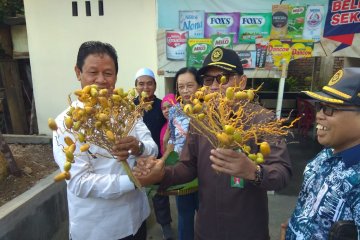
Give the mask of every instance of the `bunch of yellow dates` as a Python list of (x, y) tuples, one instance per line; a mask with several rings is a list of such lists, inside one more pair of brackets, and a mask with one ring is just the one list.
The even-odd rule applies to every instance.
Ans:
[[(71, 165), (74, 161), (74, 156), (76, 148), (76, 142), (81, 144), (79, 153), (89, 151), (91, 143), (106, 149), (110, 154), (113, 145), (117, 138), (121, 138), (127, 136), (134, 126), (137, 120), (142, 116), (144, 111), (151, 109), (151, 102), (146, 102), (143, 100), (147, 97), (144, 92), (139, 98), (140, 102), (138, 106), (134, 104), (135, 92), (134, 88), (126, 92), (121, 88), (114, 89), (111, 93), (108, 89), (100, 89), (95, 85), (89, 85), (81, 89), (75, 91), (74, 93), (78, 101), (72, 101), (70, 94), (68, 100), (70, 106), (64, 118), (63, 125), (59, 129), (54, 119), (49, 118), (48, 123), (49, 128), (58, 133), (62, 133), (63, 139), (66, 146), (63, 146), (63, 151), (66, 157), (65, 163), (63, 167), (63, 171), (55, 177), (55, 181), (67, 180), (70, 179), (70, 173)], [(130, 178), (133, 178), (130, 169), (126, 161), (121, 161)]]
[[(298, 119), (293, 120), (289, 125), (283, 124), (289, 119), (274, 119), (274, 115), (271, 111), (256, 105), (260, 104), (254, 101), (256, 94), (260, 89), (262, 85), (255, 89), (242, 90), (239, 86), (227, 87), (226, 90), (222, 90), (221, 86), (226, 80), (226, 76), (221, 77), (219, 91), (211, 92), (209, 88), (205, 86), (196, 91), (189, 104), (182, 105), (182, 110), (191, 119), (190, 124), (202, 135), (206, 136), (214, 148), (220, 147), (225, 148), (240, 150), (248, 155), (255, 163), (260, 164), (264, 162), (264, 158), (269, 155), (271, 151), (269, 142), (263, 139), (274, 139), (274, 137), (287, 135), (289, 130)], [(258, 152), (254, 153), (248, 143), (253, 140), (258, 146)], [(261, 117), (262, 121), (252, 121)]]

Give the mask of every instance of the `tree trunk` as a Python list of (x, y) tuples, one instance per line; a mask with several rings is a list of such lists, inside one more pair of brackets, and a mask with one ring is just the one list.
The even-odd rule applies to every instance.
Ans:
[(1, 131), (0, 133), (0, 152), (2, 152), (4, 156), (6, 161), (7, 161), (10, 174), (12, 174), (15, 176), (21, 176), (21, 171), (18, 167), (16, 162), (9, 147), (5, 141), (4, 136), (3, 138)]

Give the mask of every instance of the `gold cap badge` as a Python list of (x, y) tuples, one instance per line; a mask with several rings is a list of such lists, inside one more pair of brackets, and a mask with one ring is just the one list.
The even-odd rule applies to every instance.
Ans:
[(214, 50), (211, 56), (212, 63), (213, 62), (217, 62), (222, 59), (223, 55), (223, 53), (222, 49), (218, 48)]
[(336, 72), (333, 76), (328, 83), (329, 86), (331, 86), (335, 84), (342, 78), (343, 74), (343, 70), (340, 70)]

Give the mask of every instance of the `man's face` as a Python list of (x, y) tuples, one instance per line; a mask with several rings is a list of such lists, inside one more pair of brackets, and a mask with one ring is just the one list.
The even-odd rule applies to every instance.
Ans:
[[(238, 86), (242, 91), (246, 86), (247, 77), (245, 75), (231, 74), (225, 70), (215, 67), (211, 67), (206, 71), (204, 75), (208, 76), (212, 76), (214, 77), (222, 75), (229, 75), (229, 79), (228, 83), (224, 84), (222, 84), (221, 89), (222, 92), (225, 92), (228, 87), (231, 87)], [(210, 89), (211, 92), (215, 92), (219, 91), (220, 85), (213, 77), (213, 81), (211, 85), (207, 85), (211, 88)], [(204, 81), (204, 86), (206, 86), (205, 82)]]
[[(339, 152), (345, 150), (358, 144), (360, 144), (360, 112), (348, 111), (334, 110), (332, 116), (329, 116), (324, 113), (324, 109), (322, 109), (316, 114), (317, 132), (317, 138), (320, 144), (325, 145), (323, 146), (334, 148), (334, 152)], [(344, 109), (354, 109), (354, 106), (342, 106), (331, 104), (325, 104), (325, 107), (329, 106), (332, 107)]]
[(107, 89), (111, 91), (115, 88), (116, 78), (117, 80), (115, 65), (112, 59), (109, 55), (105, 54), (90, 54), (85, 58), (84, 63), (81, 70), (75, 65), (75, 71), (78, 79), (81, 83), (82, 88), (85, 86), (95, 84), (102, 89)]
[(154, 79), (149, 76), (141, 76), (137, 78), (136, 85), (136, 89), (139, 95), (141, 95), (142, 92), (146, 92), (149, 98), (153, 96), (156, 89), (156, 84)]

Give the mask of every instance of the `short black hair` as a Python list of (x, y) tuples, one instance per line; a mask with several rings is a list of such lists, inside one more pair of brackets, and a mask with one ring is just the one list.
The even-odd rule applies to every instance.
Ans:
[(178, 79), (179, 75), (186, 73), (190, 73), (194, 76), (195, 80), (198, 84), (200, 86), (204, 85), (203, 84), (201, 79), (196, 68), (192, 67), (184, 67), (177, 71), (174, 78), (176, 85), (176, 90), (175, 88), (176, 96), (177, 99), (178, 95)]
[(110, 56), (114, 62), (115, 66), (116, 74), (118, 73), (118, 64), (117, 53), (113, 46), (111, 44), (98, 41), (89, 41), (82, 43), (80, 47), (78, 52), (76, 65), (82, 72), (82, 66), (83, 68), (85, 58), (89, 55), (92, 54), (106, 54)]

